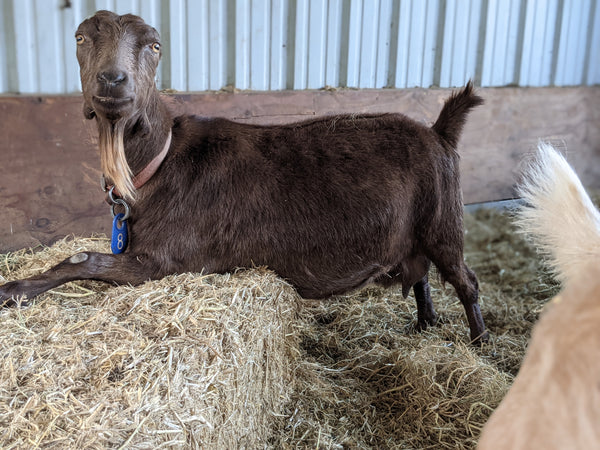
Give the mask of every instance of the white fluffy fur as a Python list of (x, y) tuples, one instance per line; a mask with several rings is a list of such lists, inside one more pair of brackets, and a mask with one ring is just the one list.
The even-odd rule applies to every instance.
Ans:
[(600, 270), (598, 263), (600, 252), (600, 215), (590, 200), (576, 174), (563, 157), (548, 144), (539, 143), (537, 159), (525, 170), (525, 179), (519, 191), (528, 204), (519, 213), (519, 224), (522, 231), (532, 236), (541, 250), (547, 254), (557, 275), (563, 282), (563, 290), (545, 309), (534, 328), (528, 349), (518, 374), (511, 388), (484, 428), (478, 444), (478, 450), (581, 449), (600, 449)]
[(593, 204), (574, 171), (562, 155), (549, 144), (540, 142), (536, 159), (526, 169), (523, 181), (517, 190), (527, 204), (519, 211), (517, 223), (523, 232), (531, 236), (541, 252), (549, 256), (549, 263), (562, 283), (573, 279), (586, 267), (597, 262), (600, 257), (600, 214)]

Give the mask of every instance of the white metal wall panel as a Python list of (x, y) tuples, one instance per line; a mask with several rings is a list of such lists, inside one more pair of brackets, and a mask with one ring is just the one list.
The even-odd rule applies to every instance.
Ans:
[(362, 20), (360, 25), (361, 29), (361, 38), (359, 49), (360, 53), (358, 87), (363, 88), (367, 88), (374, 87), (377, 64), (378, 33), (379, 25), (379, 13), (380, 0), (372, 0), (372, 2), (364, 1), (363, 4)]
[(515, 76), (518, 53), (518, 43), (517, 39), (519, 28), (519, 22), (522, 0), (489, 0), (484, 53), (481, 86), (500, 86), (518, 83)]
[(195, 91), (210, 90), (218, 90), (227, 84), (227, 64), (226, 55), (227, 51), (225, 38), (227, 28), (226, 4), (224, 0), (199, 0), (192, 2), (188, 2), (185, 16), (186, 22), (185, 27), (186, 33), (178, 34), (178, 39), (171, 41), (171, 47), (182, 46), (181, 56), (186, 59), (186, 71), (185, 78), (180, 81), (183, 86), (177, 90)]
[[(186, 76), (184, 82), (187, 81), (183, 90), (200, 91), (209, 89), (210, 77), (209, 66), (210, 44), (209, 34), (213, 24), (209, 20), (209, 7), (208, 0), (195, 0), (197, 1), (187, 3), (187, 10), (185, 16), (186, 21), (185, 46), (186, 51), (185, 56), (187, 64)], [(217, 67), (214, 68), (216, 73)]]
[[(0, 45), (0, 92), (7, 92), (9, 88), (9, 82), (7, 49), (7, 45)], [(6, 29), (5, 12), (3, 8), (0, 12), (0, 43), (6, 43), (8, 38), (8, 33)]]
[[(223, 55), (230, 50), (235, 52), (235, 58), (223, 58), (221, 78), (223, 82), (220, 87), (216, 87), (217, 83), (210, 89), (218, 89), (224, 87), (229, 79), (234, 79), (234, 86), (239, 89), (264, 90), (277, 90), (286, 88), (287, 76), (287, 64), (288, 0), (237, 0), (235, 4), (235, 30), (233, 38), (228, 32), (226, 16), (229, 12), (226, 7), (226, 2), (222, 1), (222, 11), (224, 15), (220, 32), (213, 35), (212, 39), (219, 41)], [(233, 48), (227, 44), (228, 39), (233, 39), (235, 43)], [(226, 66), (228, 60), (234, 60), (234, 64)], [(214, 70), (211, 63), (210, 71)]]
[(297, 89), (311, 89), (320, 88), (328, 85), (335, 86), (339, 85), (340, 64), (342, 4), (341, 0), (298, 0), (290, 3), (290, 9), (296, 3), (296, 9), (285, 19), (292, 19), (295, 12), (295, 21), (287, 25), (291, 29), (295, 29), (294, 38), (294, 54), (290, 56), (294, 64), (291, 71), (288, 75), (288, 86)]
[(438, 25), (440, 8), (440, 1), (436, 0), (422, 0), (424, 1), (400, 2), (397, 47), (397, 61), (395, 83), (395, 87), (414, 87), (419, 86), (428, 87), (432, 85), (434, 80), (437, 47), (436, 45), (439, 29)]
[(590, 40), (588, 66), (586, 84), (600, 84), (600, 5), (596, 3), (593, 5), (594, 9), (593, 16), (590, 32)]
[(482, 2), (478, 0), (448, 0), (446, 4), (446, 12), (444, 20), (444, 27), (442, 55), (439, 84), (445, 86), (456, 86), (461, 85), (471, 78), (475, 78), (477, 70), (477, 56), (478, 45), (471, 45), (479, 40), (479, 30), (482, 18)]
[(558, 58), (557, 62), (555, 84), (560, 85), (576, 85), (584, 82), (584, 62), (586, 54), (586, 42), (588, 35), (588, 27), (591, 5), (591, 0), (564, 0), (564, 6), (562, 12), (562, 16), (560, 36), (560, 44), (558, 50)]
[(376, 60), (375, 76), (374, 85), (368, 87), (381, 88), (389, 86), (390, 61), (391, 41), (393, 25), (393, 5), (392, 0), (380, 0), (378, 15), (377, 31)]
[(186, 91), (187, 87), (188, 61), (187, 48), (187, 2), (184, 0), (171, 0), (169, 7), (168, 23), (169, 25), (168, 33), (170, 38), (167, 46), (163, 46), (163, 58), (166, 53), (170, 62), (168, 73), (169, 78), (165, 81), (169, 83), (171, 89)]
[(342, 0), (330, 0), (328, 3), (327, 18), (327, 38), (326, 49), (325, 86), (340, 86), (340, 81), (341, 53), (342, 43), (341, 39), (342, 33), (342, 21), (343, 15)]
[(308, 67), (307, 88), (319, 88), (325, 86), (325, 64), (327, 53), (326, 54), (327, 31), (327, 2), (323, 0), (309, 2), (308, 25)]
[[(34, 33), (36, 39), (37, 55), (37, 65), (38, 84), (40, 92), (59, 92), (65, 90), (65, 70), (64, 63), (65, 59), (63, 51), (62, 41), (63, 31), (60, 23), (62, 18), (61, 14), (48, 14), (46, 9), (49, 2), (44, 0), (35, 0), (34, 5), (34, 21), (36, 28), (45, 28), (48, 32), (43, 35), (39, 33)], [(60, 0), (54, 0), (53, 3), (58, 4)]]
[[(295, 27), (294, 66), (294, 89), (304, 89), (308, 87), (308, 81), (309, 63), (310, 59), (308, 42), (309, 38), (309, 2), (306, 0), (300, 0), (297, 2)], [(313, 55), (318, 58), (320, 55)]]
[(250, 84), (249, 88), (252, 90), (269, 90), (269, 75), (270, 77), (269, 62), (270, 20), (269, 14), (270, 10), (270, 4), (269, 0), (252, 0), (249, 14), (250, 16), (250, 62), (249, 66)]
[(34, 5), (32, 0), (23, 0), (20, 2), (16, 2), (13, 6), (13, 17), (15, 20), (15, 50), (17, 74), (17, 83), (21, 92), (26, 93), (43, 92), (40, 88), (37, 83), (38, 68), (36, 58), (38, 54), (33, 9)]
[(235, 86), (239, 89), (250, 89), (250, 73), (249, 69), (250, 57), (250, 46), (251, 42), (250, 35), (250, 1), (246, 2), (236, 2), (235, 19), (235, 29), (234, 33), (235, 39), (235, 69)]
[(362, 26), (363, 0), (350, 0), (350, 9), (347, 28), (347, 49), (346, 76), (346, 85), (352, 87), (359, 87), (360, 53), (362, 34), (363, 30)]
[(157, 75), (158, 87), (183, 91), (217, 90), (230, 85), (239, 89), (265, 90), (321, 88), (326, 86), (366, 88), (432, 86), (450, 87), (462, 85), (471, 77), (481, 86), (535, 86), (600, 84), (600, 0), (69, 0), (0, 0), (0, 93), (55, 94), (77, 92), (80, 88), (73, 35), (78, 24), (99, 9), (138, 14), (162, 34), (163, 56)]
[(552, 84), (552, 65), (554, 53), (554, 40), (558, 8), (558, 0), (529, 0), (527, 6), (523, 38), (522, 47), (522, 61), (520, 73), (520, 86), (546, 86)]
[(208, 21), (210, 25), (208, 36), (209, 48), (208, 67), (204, 69), (210, 74), (209, 79), (208, 89), (213, 90), (218, 90), (227, 84), (227, 43), (226, 39), (227, 33), (227, 9), (225, 0), (217, 1), (212, 1), (208, 0), (210, 6), (209, 8)]
[(270, 53), (270, 90), (279, 90), (286, 89), (287, 85), (287, 49), (288, 45), (287, 32), (287, 20), (289, 13), (289, 6), (287, 0), (275, 0), (271, 6), (271, 30)]

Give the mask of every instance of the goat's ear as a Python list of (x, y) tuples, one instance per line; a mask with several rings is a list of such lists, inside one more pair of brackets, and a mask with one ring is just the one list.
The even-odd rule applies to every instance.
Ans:
[(94, 110), (91, 106), (86, 103), (84, 103), (83, 108), (83, 114), (85, 118), (89, 120), (93, 119), (96, 115), (95, 111)]

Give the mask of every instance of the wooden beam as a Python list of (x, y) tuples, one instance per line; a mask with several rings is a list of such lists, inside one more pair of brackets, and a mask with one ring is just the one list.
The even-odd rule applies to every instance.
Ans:
[[(2, 160), (0, 175), (0, 253), (41, 244), (48, 245), (69, 234), (86, 235), (110, 232), (111, 217), (99, 187), (99, 159), (96, 148), (97, 139), (95, 122), (83, 119), (81, 96), (43, 97), (20, 96), (16, 97), (0, 97), (0, 153)], [(487, 102), (470, 114), (460, 145), (463, 191), (466, 204), (512, 198), (514, 185), (523, 156), (533, 151), (539, 139), (546, 139), (563, 149), (587, 186), (600, 189), (600, 87), (579, 87), (575, 88), (499, 88), (478, 90)], [(400, 112), (425, 123), (434, 121), (449, 93), (448, 89), (409, 89), (405, 90), (376, 90), (288, 91), (261, 93), (232, 93), (164, 94), (165, 100), (174, 113), (190, 113), (207, 116), (220, 116), (247, 122), (269, 124), (289, 122), (326, 114), (376, 112)]]

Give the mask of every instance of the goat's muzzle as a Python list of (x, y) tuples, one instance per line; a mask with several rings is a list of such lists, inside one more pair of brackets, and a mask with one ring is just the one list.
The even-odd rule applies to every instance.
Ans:
[(128, 115), (133, 107), (134, 100), (134, 96), (129, 82), (129, 78), (126, 72), (116, 69), (104, 70), (97, 73), (96, 78), (96, 95), (92, 95), (93, 108), (96, 112), (110, 120), (117, 120)]
[(97, 74), (97, 79), (100, 84), (106, 85), (110, 87), (114, 87), (126, 84), (128, 79), (126, 72), (119, 70), (105, 70), (107, 71), (102, 71)]

